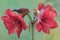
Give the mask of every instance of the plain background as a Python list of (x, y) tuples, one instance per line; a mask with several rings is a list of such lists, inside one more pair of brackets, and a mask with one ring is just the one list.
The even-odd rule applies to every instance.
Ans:
[[(40, 4), (41, 2), (45, 4), (50, 4), (54, 7), (52, 8), (56, 8), (54, 9), (56, 10), (58, 15), (55, 20), (57, 21), (59, 27), (55, 29), (50, 30), (51, 34), (50, 32), (50, 35), (48, 35), (42, 32), (38, 33), (36, 29), (34, 29), (34, 40), (60, 40), (60, 17), (59, 19), (60, 15), (60, 0), (0, 0), (0, 16), (1, 17), (3, 15), (4, 15), (4, 11), (8, 8), (12, 9), (17, 8), (27, 8), (31, 11), (30, 14), (32, 18), (33, 16), (33, 9), (36, 8), (37, 8), (39, 2)], [(16, 33), (12, 34), (13, 35), (8, 35), (7, 31), (1, 19), (1, 18), (0, 19), (0, 40), (18, 40)], [(24, 31), (24, 29), (21, 34), (20, 40), (31, 40), (31, 33), (29, 34), (28, 28), (27, 30)], [(28, 26), (29, 20), (27, 16), (26, 15), (25, 20)]]

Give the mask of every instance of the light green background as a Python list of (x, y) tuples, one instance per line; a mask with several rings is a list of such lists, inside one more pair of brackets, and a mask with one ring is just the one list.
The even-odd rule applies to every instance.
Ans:
[[(33, 9), (36, 8), (37, 8), (39, 2), (44, 2), (42, 3), (46, 4), (50, 3), (56, 10), (58, 14), (57, 18), (56, 16), (56, 20), (57, 22), (59, 27), (55, 29), (51, 30), (50, 29), (51, 33), (52, 34), (48, 35), (42, 32), (38, 33), (36, 29), (34, 29), (34, 40), (60, 40), (60, 17), (59, 19), (60, 15), (60, 0), (0, 0), (0, 18), (3, 14), (4, 16), (4, 11), (8, 8), (12, 9), (17, 8), (26, 8), (30, 9), (31, 13), (30, 11), (31, 16), (33, 16)], [(18, 40), (16, 33), (11, 35), (8, 35), (7, 31), (5, 27), (2, 22), (1, 17), (0, 19), (0, 40)], [(31, 40), (32, 38), (31, 37), (31, 33), (29, 34), (28, 28), (25, 32), (24, 29), (21, 34), (21, 36), (19, 40)], [(28, 19), (29, 20), (27, 16), (26, 15), (25, 20), (28, 26), (28, 21), (29, 23)]]

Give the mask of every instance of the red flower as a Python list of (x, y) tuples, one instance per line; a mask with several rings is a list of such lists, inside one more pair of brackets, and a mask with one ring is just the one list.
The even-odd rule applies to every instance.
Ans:
[(48, 29), (53, 29), (57, 27), (58, 27), (58, 25), (54, 19), (57, 15), (56, 11), (50, 6), (52, 5), (47, 4), (49, 5), (43, 6), (45, 5), (41, 3), (41, 4), (38, 5), (38, 8), (39, 14), (42, 14), (37, 17), (39, 18), (36, 22), (36, 27), (39, 33), (41, 30), (45, 33), (50, 34), (50, 30)]
[(9, 34), (12, 34), (17, 32), (18, 38), (20, 38), (20, 34), (21, 34), (23, 28), (25, 30), (27, 27), (24, 21), (23, 16), (22, 14), (17, 14), (13, 12), (9, 9), (8, 8), (5, 12), (5, 16), (2, 16), (2, 19), (6, 28), (7, 29)]
[(44, 4), (43, 3), (39, 3), (41, 4), (38, 4), (38, 8), (39, 12), (43, 7), (44, 9)]

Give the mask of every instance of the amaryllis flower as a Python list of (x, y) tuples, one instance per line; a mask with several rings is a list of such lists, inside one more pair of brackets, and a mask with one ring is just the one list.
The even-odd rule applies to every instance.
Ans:
[(5, 26), (8, 31), (9, 34), (17, 33), (18, 37), (19, 39), (20, 37), (20, 35), (23, 29), (26, 30), (27, 27), (25, 22), (23, 18), (23, 15), (21, 14), (17, 14), (9, 9), (8, 8), (5, 12), (5, 16), (2, 16), (2, 19)]
[(38, 6), (38, 11), (37, 9), (38, 15), (39, 16), (35, 16), (36, 20), (36, 28), (38, 31), (38, 32), (42, 31), (47, 34), (50, 34), (50, 30), (48, 29), (53, 29), (57, 27), (58, 27), (58, 25), (54, 19), (57, 15), (56, 11), (52, 8), (52, 6), (48, 4), (49, 5), (44, 6), (43, 2), (42, 4), (41, 2)]

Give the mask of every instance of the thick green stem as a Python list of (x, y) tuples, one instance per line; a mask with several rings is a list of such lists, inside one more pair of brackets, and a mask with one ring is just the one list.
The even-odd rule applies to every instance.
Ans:
[(19, 38), (18, 40), (20, 40)]
[(30, 28), (32, 19), (30, 15), (28, 15), (29, 21), (30, 19), (29, 26), (29, 34), (30, 32)]
[(29, 31), (30, 33), (30, 28), (31, 26), (32, 34), (32, 40), (34, 40), (34, 25), (35, 21), (33, 20), (32, 22), (32, 19), (30, 15), (28, 15), (30, 21), (29, 26)]
[(32, 40), (34, 40), (34, 26), (35, 22), (34, 19), (31, 23), (32, 27)]
[(32, 40), (34, 40), (34, 25), (32, 25)]
[(32, 19), (30, 15), (28, 15), (29, 20), (32, 21)]

